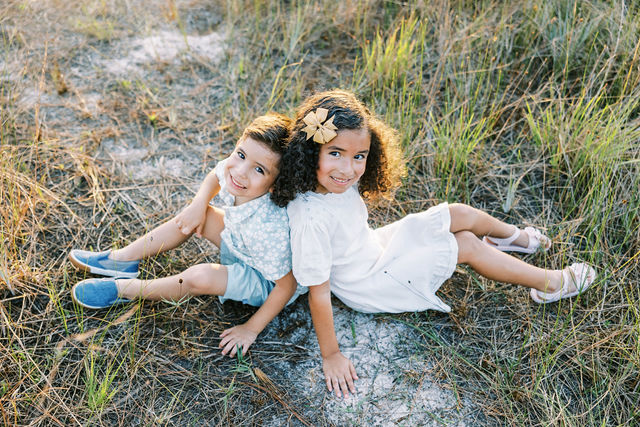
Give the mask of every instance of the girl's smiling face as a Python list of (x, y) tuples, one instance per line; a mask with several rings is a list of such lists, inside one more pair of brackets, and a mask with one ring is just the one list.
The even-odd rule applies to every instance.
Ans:
[(367, 158), (370, 148), (370, 135), (367, 128), (353, 130), (347, 129), (340, 130), (336, 137), (321, 147), (318, 162), (317, 177), (318, 185), (315, 191), (323, 194), (330, 193), (342, 193), (358, 181), (365, 171)]
[(226, 183), (226, 190), (235, 197), (235, 205), (240, 205), (266, 194), (271, 188), (279, 172), (280, 155), (274, 152), (264, 144), (247, 136), (239, 142), (225, 164), (224, 175)]

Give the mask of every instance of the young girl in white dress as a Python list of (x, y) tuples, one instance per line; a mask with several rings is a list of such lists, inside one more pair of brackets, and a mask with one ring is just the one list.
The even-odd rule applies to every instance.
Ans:
[(580, 294), (594, 282), (596, 272), (586, 264), (574, 264), (562, 270), (546, 270), (528, 264), (502, 251), (533, 252), (539, 248), (548, 249), (552, 241), (533, 228), (520, 230), (468, 205), (442, 203), (423, 212), (409, 215), (396, 222), (373, 231), (367, 224), (367, 209), (362, 198), (375, 199), (397, 186), (402, 171), (396, 134), (393, 130), (374, 117), (364, 105), (349, 92), (335, 90), (310, 96), (298, 110), (289, 143), (281, 161), (281, 172), (275, 183), (272, 198), (276, 204), (287, 207), (290, 227), (293, 273), (300, 285), (309, 287), (309, 305), (323, 360), (323, 367), (327, 388), (338, 396), (355, 391), (353, 380), (358, 379), (354, 366), (339, 350), (333, 322), (331, 292), (349, 307), (366, 313), (420, 311), (430, 309), (448, 312), (451, 308), (434, 293), (452, 275), (457, 264), (466, 264), (487, 278), (529, 287), (534, 302), (546, 303)]

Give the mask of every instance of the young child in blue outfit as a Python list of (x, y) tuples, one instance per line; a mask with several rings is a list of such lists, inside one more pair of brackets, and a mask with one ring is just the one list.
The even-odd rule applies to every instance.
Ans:
[(310, 96), (298, 110), (272, 196), (278, 206), (287, 206), (290, 226), (293, 272), (301, 285), (309, 287), (309, 305), (322, 357), (327, 388), (339, 395), (355, 391), (356, 370), (351, 361), (340, 352), (333, 321), (331, 292), (352, 309), (368, 313), (420, 311), (430, 309), (448, 312), (451, 308), (436, 295), (436, 291), (453, 273), (457, 264), (466, 264), (486, 278), (529, 287), (531, 298), (537, 303), (549, 303), (581, 294), (593, 284), (596, 276), (595, 269), (584, 263), (575, 263), (561, 270), (538, 268), (509, 255), (505, 251), (531, 252), (549, 248), (551, 240), (533, 228), (519, 229), (468, 205), (443, 203), (426, 211), (408, 215), (395, 222), (374, 230), (367, 224), (368, 214), (363, 198), (375, 199), (399, 183), (397, 161), (399, 154), (396, 132), (380, 121), (350, 92), (335, 90)]
[[(77, 303), (87, 308), (98, 309), (140, 298), (155, 300), (179, 300), (190, 295), (217, 295), (223, 303), (228, 298), (261, 308), (245, 323), (222, 331), (220, 346), (222, 353), (234, 356), (239, 347), (244, 355), (258, 335), (273, 318), (305, 288), (299, 289), (291, 271), (291, 256), (288, 221), (286, 210), (275, 205), (270, 198), (270, 190), (279, 172), (280, 159), (285, 147), (291, 121), (287, 116), (271, 113), (257, 118), (246, 128), (230, 156), (219, 163), (206, 177), (192, 201), (180, 214), (123, 248), (97, 252), (74, 250), (69, 253), (70, 262), (79, 269), (110, 278), (82, 280), (73, 287), (71, 293)], [(175, 248), (194, 235), (203, 236), (220, 248), (220, 264), (198, 264), (175, 276), (146, 280), (137, 279), (140, 260)], [(221, 198), (222, 209), (208, 204), (216, 194)]]

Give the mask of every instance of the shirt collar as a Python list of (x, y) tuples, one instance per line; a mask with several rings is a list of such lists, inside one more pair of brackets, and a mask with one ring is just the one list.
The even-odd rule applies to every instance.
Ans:
[(227, 218), (233, 222), (236, 223), (244, 220), (255, 213), (261, 208), (269, 203), (270, 193), (267, 193), (262, 196), (242, 204), (238, 206), (233, 206), (233, 202), (225, 208), (225, 218)]

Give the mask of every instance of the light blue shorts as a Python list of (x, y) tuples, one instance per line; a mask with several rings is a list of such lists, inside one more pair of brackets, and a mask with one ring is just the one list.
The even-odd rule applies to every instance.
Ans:
[[(218, 297), (223, 304), (228, 299), (242, 302), (242, 303), (258, 307), (262, 305), (266, 300), (269, 294), (275, 286), (274, 282), (264, 278), (262, 274), (257, 270), (241, 261), (231, 253), (222, 240), (220, 248), (220, 264), (225, 266), (228, 274), (226, 291), (224, 295)], [(307, 289), (299, 285), (296, 292), (288, 302), (287, 305), (291, 304), (300, 294), (305, 292)]]

